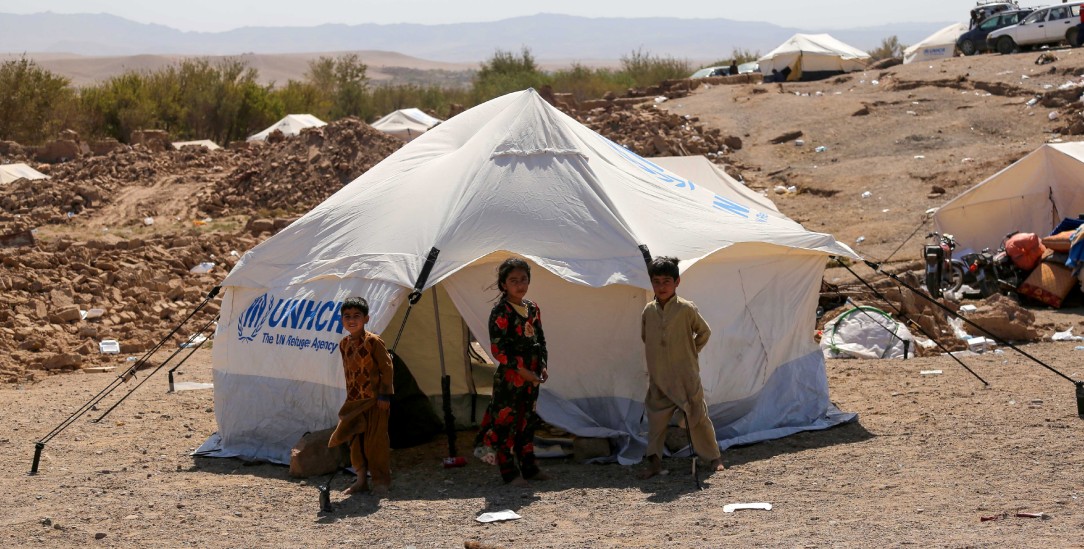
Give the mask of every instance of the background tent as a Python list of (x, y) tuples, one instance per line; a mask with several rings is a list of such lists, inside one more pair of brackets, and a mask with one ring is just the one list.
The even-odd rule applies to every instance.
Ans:
[(261, 141), (266, 140), (267, 136), (275, 130), (279, 130), (287, 137), (299, 134), (302, 129), (310, 127), (320, 127), (326, 125), (326, 123), (310, 114), (292, 114), (285, 117), (271, 126), (262, 131), (247, 138), (247, 141)]
[(1015, 231), (1035, 233), (1041, 237), (1048, 235), (1064, 217), (1074, 218), (1084, 213), (1084, 142), (1045, 144), (1013, 164), (966, 191), (937, 210), (934, 215), (935, 226), (939, 232), (954, 235), (958, 245), (956, 255), (985, 248), (997, 249), (1006, 235)]
[(870, 57), (867, 53), (842, 42), (827, 34), (799, 34), (793, 36), (782, 44), (758, 60), (760, 71), (767, 76), (774, 70), (780, 73), (788, 72), (786, 80), (792, 81), (801, 80), (814, 80), (845, 72), (863, 70)]
[(0, 165), (0, 184), (7, 184), (20, 179), (35, 180), (48, 179), (48, 176), (32, 168), (24, 163), (16, 163), (12, 164)]
[(941, 29), (916, 44), (904, 49), (903, 63), (922, 62), (945, 58), (950, 58), (955, 55), (956, 43), (959, 36), (968, 30), (967, 26), (961, 23), (956, 23)]
[(195, 140), (193, 141), (189, 141), (175, 142), (171, 143), (174, 149), (179, 150), (186, 146), (197, 146), (202, 147), (210, 151), (218, 150), (222, 148), (212, 140)]
[[(698, 303), (714, 332), (700, 359), (709, 411), (723, 447), (829, 426), (854, 417), (831, 407), (822, 355), (812, 339), (820, 285), (828, 254), (858, 258), (848, 247), (748, 201), (730, 199), (663, 169), (594, 132), (549, 105), (533, 89), (499, 97), (460, 114), (409, 143), (274, 236), (246, 253), (223, 282), (224, 295), (212, 356), (218, 431), (198, 451), (203, 455), (238, 456), (284, 462), (301, 434), (334, 425), (345, 391), (336, 345), (343, 335), (337, 306), (348, 296), (363, 295), (371, 302), (369, 328), (392, 342), (399, 327), (393, 322), (416, 283), (424, 290), (423, 300), (439, 307), (440, 329), (424, 327), (430, 339), (399, 343), (402, 355), (415, 346), (430, 354), (448, 339), (463, 340), (464, 325), (488, 351), (487, 319), (495, 297), (495, 268), (512, 253), (534, 264), (530, 297), (541, 304), (550, 350), (550, 380), (541, 391), (538, 411), (545, 420), (580, 436), (607, 437), (616, 442), (619, 462), (638, 462), (644, 449), (643, 401), (647, 382), (638, 317), (651, 294), (642, 252), (682, 257), (682, 294)], [(445, 368), (454, 385), (470, 383), (468, 373), (454, 361), (459, 351), (444, 347)], [(407, 360), (419, 384), (433, 383), (441, 364)], [(418, 280), (427, 256), (435, 257), (425, 282)], [(421, 329), (413, 323), (430, 315), (414, 310), (406, 330)], [(445, 320), (454, 311), (461, 324)]]
[(435, 118), (416, 108), (409, 108), (397, 110), (377, 120), (371, 126), (376, 129), (398, 138), (409, 141), (424, 133), (442, 121)]

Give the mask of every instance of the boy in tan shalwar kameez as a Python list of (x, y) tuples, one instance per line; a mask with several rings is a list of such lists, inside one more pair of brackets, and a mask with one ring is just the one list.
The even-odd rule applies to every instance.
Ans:
[(374, 493), (381, 494), (386, 493), (391, 483), (390, 462), (390, 441), (388, 427), (390, 408), (390, 398), (394, 391), (393, 369), (390, 356), (379, 336), (364, 329), (369, 319), (367, 302), (362, 298), (349, 298), (341, 307), (342, 322), (349, 335), (340, 342), (340, 349), (346, 381), (347, 397), (339, 412), (339, 422), (329, 441), (329, 448), (349, 443), (351, 463), (357, 475), (357, 481), (343, 492), (348, 495), (368, 490), (366, 472), (371, 476), (374, 486)]
[(668, 425), (676, 410), (681, 409), (688, 425), (694, 450), (699, 457), (711, 460), (711, 468), (716, 471), (724, 470), (713, 424), (708, 416), (699, 370), (698, 355), (707, 343), (711, 332), (694, 303), (676, 296), (676, 289), (680, 282), (678, 259), (669, 257), (660, 257), (653, 260), (648, 267), (655, 298), (645, 306), (642, 317), (642, 337), (645, 347), (650, 385), (644, 403), (649, 426), (647, 451), (648, 468), (641, 472), (641, 478), (649, 478), (663, 471), (661, 459)]

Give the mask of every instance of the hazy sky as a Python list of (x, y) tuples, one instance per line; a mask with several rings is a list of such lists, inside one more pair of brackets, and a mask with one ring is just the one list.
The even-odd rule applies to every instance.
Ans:
[(469, 0), (457, 2), (445, 0), (45, 0), (0, 0), (0, 13), (109, 13), (139, 22), (163, 24), (180, 30), (201, 31), (221, 31), (246, 26), (312, 26), (327, 23), (357, 24), (364, 23), (409, 23), (432, 24), (491, 21), (545, 12), (591, 17), (643, 17), (722, 18), (741, 21), (758, 21), (807, 30), (859, 27), (905, 22), (966, 22), (969, 9), (975, 5), (974, 0), (913, 0), (901, 3), (878, 0), (765, 0), (756, 1), (712, 0), (549, 0), (538, 3), (509, 0)]

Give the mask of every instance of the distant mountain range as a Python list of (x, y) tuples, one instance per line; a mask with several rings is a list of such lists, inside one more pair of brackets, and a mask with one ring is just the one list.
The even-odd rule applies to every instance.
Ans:
[[(722, 19), (660, 18), (594, 18), (549, 14), (518, 17), (494, 22), (433, 25), (409, 24), (330, 24), (311, 27), (246, 27), (223, 32), (187, 32), (156, 24), (144, 24), (107, 14), (57, 14), (48, 12), (28, 15), (0, 14), (0, 53), (70, 53), (92, 56), (123, 56), (143, 54), (176, 55), (236, 55), (246, 53), (272, 54), (367, 50), (393, 51), (420, 58), (452, 63), (473, 63), (489, 59), (497, 49), (518, 53), (525, 46), (537, 60), (615, 60), (634, 52), (699, 61), (723, 60), (737, 48), (751, 52), (766, 53), (797, 32), (818, 33), (824, 30), (788, 28), (761, 22), (744, 22)], [(915, 43), (950, 23), (900, 23), (890, 25), (829, 31), (835, 37), (865, 51), (879, 46), (884, 38), (895, 36), (904, 44)]]

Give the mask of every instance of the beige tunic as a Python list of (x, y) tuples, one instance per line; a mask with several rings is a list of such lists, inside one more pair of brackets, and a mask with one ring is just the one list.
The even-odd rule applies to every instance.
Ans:
[(720, 454), (712, 422), (708, 416), (699, 371), (698, 354), (706, 344), (710, 336), (710, 329), (693, 302), (675, 296), (662, 308), (656, 299), (647, 304), (642, 315), (642, 336), (645, 346), (649, 377), (649, 388), (645, 400), (645, 411), (649, 425), (647, 455), (661, 456), (665, 440), (666, 428), (677, 409), (681, 409), (686, 418), (694, 449), (701, 458), (712, 460), (719, 458)]

